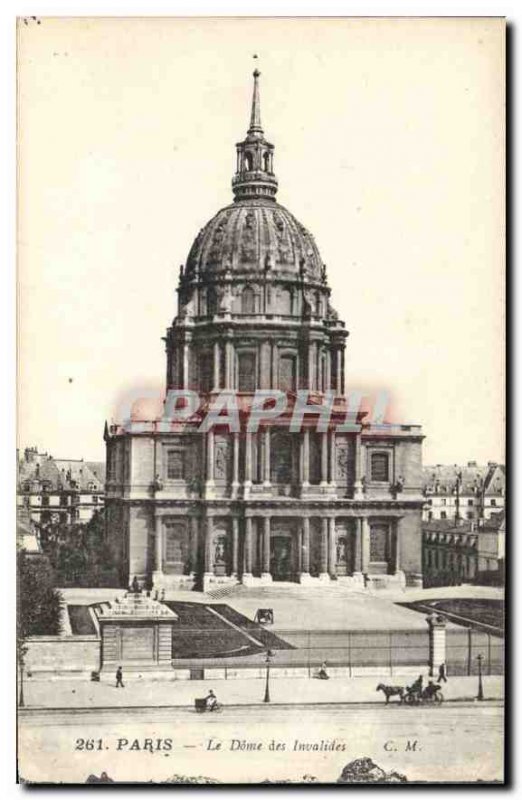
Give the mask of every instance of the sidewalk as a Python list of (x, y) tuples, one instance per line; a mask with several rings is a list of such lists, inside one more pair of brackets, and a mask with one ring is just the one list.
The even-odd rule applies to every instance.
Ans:
[[(211, 687), (223, 705), (246, 705), (263, 703), (265, 688), (265, 679), (259, 678), (208, 681), (175, 680), (151, 681), (144, 678), (130, 680), (123, 689), (116, 689), (114, 684), (98, 683), (85, 680), (24, 680), (25, 704), (27, 708), (85, 708), (193, 706), (195, 697), (204, 697)], [(412, 683), (414, 675), (403, 676), (397, 675), (392, 678), (362, 677), (321, 680), (313, 678), (274, 678), (270, 680), (270, 695), (272, 704), (369, 703), (384, 702), (384, 694), (375, 690), (379, 683), (405, 686)], [(442, 690), (445, 701), (460, 700), (472, 700), (476, 699), (478, 685), (477, 676), (449, 678)], [(486, 700), (502, 700), (504, 695), (502, 676), (487, 676), (483, 678), (484, 696)], [(397, 697), (389, 702), (397, 703)]]

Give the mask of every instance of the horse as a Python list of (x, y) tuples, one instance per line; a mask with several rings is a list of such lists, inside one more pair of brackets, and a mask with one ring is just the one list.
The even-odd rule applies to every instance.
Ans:
[(386, 704), (390, 703), (389, 702), (389, 698), (392, 696), (398, 695), (402, 704), (404, 697), (405, 691), (404, 687), (400, 686), (395, 686), (385, 685), (381, 683), (376, 687), (376, 691), (383, 691), (386, 699)]

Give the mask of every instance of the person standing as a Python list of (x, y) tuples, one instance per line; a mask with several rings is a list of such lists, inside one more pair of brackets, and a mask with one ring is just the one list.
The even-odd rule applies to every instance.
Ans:
[(437, 680), (439, 683), (443, 681), (447, 683), (447, 679), (446, 668), (445, 663), (444, 662), (440, 664), (438, 672), (438, 676)]
[(122, 667), (120, 666), (119, 665), (116, 671), (116, 688), (120, 688), (118, 687), (124, 688), (123, 679)]

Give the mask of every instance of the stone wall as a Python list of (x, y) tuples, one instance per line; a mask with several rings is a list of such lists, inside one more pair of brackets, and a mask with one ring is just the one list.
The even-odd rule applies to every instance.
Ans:
[(31, 638), (28, 642), (28, 651), (26, 657), (26, 668), (29, 673), (34, 673), (51, 671), (72, 672), (88, 672), (98, 670), (100, 666), (100, 639), (96, 636), (40, 636)]

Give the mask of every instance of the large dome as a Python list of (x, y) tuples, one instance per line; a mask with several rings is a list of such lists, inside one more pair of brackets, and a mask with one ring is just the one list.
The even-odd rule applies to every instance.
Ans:
[(324, 270), (321, 258), (313, 237), (307, 230), (288, 210), (271, 199), (256, 198), (236, 201), (218, 212), (199, 233), (191, 248), (187, 262), (187, 277), (197, 274), (201, 276), (222, 272), (243, 273), (263, 273), (268, 270), (296, 275), (300, 273), (313, 280), (320, 280)]

